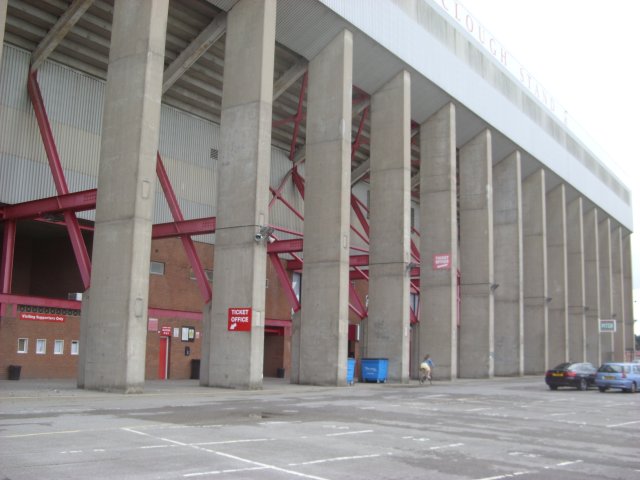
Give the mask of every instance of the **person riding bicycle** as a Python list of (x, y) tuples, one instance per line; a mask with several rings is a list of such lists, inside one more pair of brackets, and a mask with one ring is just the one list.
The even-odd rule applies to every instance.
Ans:
[(424, 358), (420, 365), (420, 382), (422, 383), (428, 379), (431, 383), (431, 377), (432, 371), (434, 364), (428, 353)]

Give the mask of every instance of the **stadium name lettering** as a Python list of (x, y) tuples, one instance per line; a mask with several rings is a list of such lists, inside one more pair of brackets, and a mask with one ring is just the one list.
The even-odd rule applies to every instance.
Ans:
[(506, 68), (540, 101), (552, 112), (557, 114), (556, 109), (556, 103), (553, 98), (525, 68), (500, 44), (496, 38), (492, 36), (468, 10), (461, 4), (454, 0), (440, 0), (440, 5), (448, 15), (457, 21), (461, 25), (494, 57)]

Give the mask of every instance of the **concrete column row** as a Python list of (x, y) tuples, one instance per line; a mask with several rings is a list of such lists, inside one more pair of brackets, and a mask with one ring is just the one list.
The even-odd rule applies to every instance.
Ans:
[[(612, 360), (622, 361), (633, 346), (631, 307), (631, 261), (629, 234), (595, 208), (585, 209), (585, 202), (579, 195), (569, 199), (564, 183), (548, 188), (545, 170), (541, 169), (522, 180), (519, 151), (493, 163), (490, 131), (484, 131), (459, 149), (456, 162), (455, 107), (448, 105), (432, 116), (421, 128), (421, 287), (421, 317), (418, 348), (441, 362), (435, 374), (442, 378), (467, 377), (479, 378), (500, 375), (538, 374), (555, 365), (566, 361), (599, 363)], [(616, 319), (616, 333), (599, 333), (599, 319)], [(460, 271), (460, 298), (456, 300), (453, 268)], [(452, 178), (459, 176), (459, 210), (452, 208), (457, 186)], [(447, 267), (437, 268), (434, 258), (447, 255)]]
[[(562, 183), (548, 192), (544, 169), (523, 178), (519, 151), (494, 162), (491, 130), (484, 129), (457, 151), (455, 106), (449, 103), (421, 125), (421, 310), (413, 347), (421, 356), (429, 352), (436, 362), (436, 378), (485, 377), (542, 372), (552, 364), (565, 361), (622, 359), (632, 340), (630, 322), (630, 237), (593, 209), (585, 213), (581, 197), (567, 203), (567, 189)], [(93, 259), (92, 290), (83, 307), (79, 385), (88, 388), (139, 391), (143, 385), (152, 205), (168, 2), (164, 0), (133, 8), (127, 1), (116, 0), (102, 143)], [(200, 385), (242, 388), (262, 388), (265, 300), (266, 244), (255, 237), (268, 222), (268, 206), (276, 0), (242, 0), (230, 10), (227, 23), (217, 207), (216, 257), (213, 303), (205, 308)], [(348, 308), (353, 38), (345, 29), (309, 62), (306, 135), (304, 251), (301, 313), (293, 321), (291, 379), (299, 384), (346, 385)], [(389, 358), (389, 381), (405, 383), (409, 378), (410, 156), (410, 74), (403, 70), (371, 96), (371, 195), (370, 300), (365, 355)], [(237, 331), (230, 326), (229, 313), (233, 308), (248, 309), (252, 316), (249, 331)], [(617, 318), (618, 333), (601, 335), (596, 331), (599, 318)]]

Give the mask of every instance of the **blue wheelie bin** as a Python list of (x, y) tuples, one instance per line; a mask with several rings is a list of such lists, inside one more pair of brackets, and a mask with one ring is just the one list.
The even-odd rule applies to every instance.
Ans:
[(355, 358), (348, 358), (347, 361), (347, 371), (346, 380), (348, 385), (353, 385), (354, 383), (354, 378), (355, 366), (356, 362)]
[(367, 358), (361, 360), (361, 366), (362, 378), (364, 382), (372, 382), (383, 383), (387, 380), (388, 363), (388, 359), (384, 358)]

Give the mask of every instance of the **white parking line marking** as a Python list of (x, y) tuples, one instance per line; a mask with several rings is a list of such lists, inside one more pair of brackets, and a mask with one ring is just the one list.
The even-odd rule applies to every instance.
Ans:
[(327, 437), (340, 436), (347, 435), (351, 435), (367, 433), (371, 433), (374, 431), (372, 430), (363, 430), (361, 431), (357, 431), (343, 432), (330, 434), (326, 434)]
[(267, 467), (248, 467), (250, 468), (236, 469), (230, 469), (214, 471), (202, 472), (195, 473), (189, 474), (185, 474), (184, 477), (193, 477), (211, 475), (223, 474), (228, 473), (237, 473), (251, 471), (264, 470), (269, 468)]
[(608, 425), (605, 427), (609, 428), (613, 428), (623, 426), (640, 423), (640, 421), (631, 421), (633, 422), (629, 422), (618, 424)]
[(288, 464), (288, 466), (294, 466), (309, 465), (325, 463), (333, 462), (350, 460), (354, 460), (380, 457), (382, 454), (373, 454), (369, 455), (356, 456), (342, 457), (337, 457), (317, 460), (299, 463)]
[(454, 444), (453, 444), (437, 446), (430, 447), (429, 450), (438, 450), (448, 448), (454, 448), (459, 447), (465, 445), (462, 443), (456, 443)]
[(511, 478), (531, 473), (535, 473), (532, 471), (522, 471), (520, 472), (515, 472), (511, 474), (507, 474), (491, 477), (487, 477), (477, 480), (499, 480), (507, 478)]
[(581, 460), (578, 460), (574, 461), (568, 461), (557, 464), (556, 466), (566, 466), (580, 463), (584, 462)]
[(232, 440), (212, 442), (195, 443), (189, 445), (193, 446), (218, 445), (231, 444), (258, 442), (270, 441), (274, 439), (264, 438), (258, 439), (250, 439)]
[[(196, 445), (188, 444), (166, 438), (153, 436), (147, 433), (138, 431), (131, 428), (121, 428), (124, 430), (136, 434), (153, 438), (167, 442), (173, 445), (183, 446), (210, 453), (227, 458), (228, 458), (259, 467), (258, 469), (265, 469), (277, 471), (312, 480), (329, 480), (325, 478), (309, 475), (260, 462), (254, 461), (237, 456)], [(213, 473), (203, 472), (195, 472), (197, 473), (186, 474), (182, 475), (185, 477), (208, 475)]]

